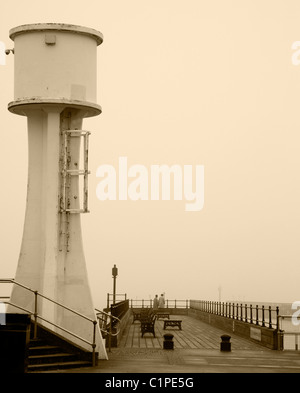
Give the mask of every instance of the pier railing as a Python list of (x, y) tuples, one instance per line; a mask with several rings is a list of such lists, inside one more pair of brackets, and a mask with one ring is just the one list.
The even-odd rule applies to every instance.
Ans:
[(205, 312), (245, 322), (263, 327), (278, 329), (278, 323), (279, 307), (271, 308), (271, 306), (265, 307), (264, 305), (260, 306), (256, 305), (239, 303), (206, 301), (200, 300), (190, 300), (190, 308), (192, 308)]
[(127, 294), (118, 294), (118, 293), (114, 295), (114, 294), (107, 293), (107, 304), (106, 308), (109, 309), (111, 305), (115, 304), (114, 303), (113, 301), (114, 299), (116, 303), (122, 301), (126, 301), (127, 299)]
[[(131, 299), (130, 302), (130, 308), (152, 308), (153, 306), (153, 300), (151, 299), (143, 299), (139, 300), (135, 299)], [(165, 308), (189, 308), (189, 300), (178, 300), (166, 299), (165, 302)]]

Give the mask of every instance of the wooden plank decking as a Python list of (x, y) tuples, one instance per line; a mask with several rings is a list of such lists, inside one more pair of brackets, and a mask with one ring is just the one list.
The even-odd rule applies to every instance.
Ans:
[[(112, 374), (121, 373), (128, 379), (128, 373), (145, 373), (151, 377), (156, 373), (173, 373), (179, 375), (179, 373), (258, 373), (300, 373), (300, 358), (299, 351), (290, 352), (270, 350), (250, 341), (230, 333), (232, 346), (232, 352), (220, 352), (220, 336), (226, 332), (191, 317), (170, 315), (170, 318), (182, 320), (182, 331), (178, 327), (163, 329), (164, 321), (159, 319), (155, 324), (156, 337), (149, 333), (141, 337), (141, 327), (140, 322), (130, 320), (117, 348), (113, 348), (108, 353), (108, 360), (101, 360), (97, 367), (58, 371), (68, 373), (97, 373)], [(163, 349), (163, 336), (166, 332), (174, 334), (174, 350)], [(197, 381), (200, 390), (202, 378)]]
[[(160, 319), (155, 322), (155, 337), (150, 333), (146, 333), (142, 339), (141, 334), (141, 325), (139, 321), (135, 321), (133, 324), (131, 319), (118, 345), (119, 348), (154, 348), (159, 349), (163, 348), (164, 334), (169, 333), (173, 334), (174, 347), (180, 349), (220, 349), (220, 336), (226, 332), (221, 329), (213, 327), (203, 322), (188, 316), (183, 315), (177, 316), (172, 314), (169, 319), (178, 319), (182, 320), (182, 331), (177, 327), (169, 327), (164, 330), (164, 320)], [(258, 349), (263, 350), (264, 348), (260, 345), (230, 333), (232, 337), (231, 341), (232, 345), (232, 349)]]

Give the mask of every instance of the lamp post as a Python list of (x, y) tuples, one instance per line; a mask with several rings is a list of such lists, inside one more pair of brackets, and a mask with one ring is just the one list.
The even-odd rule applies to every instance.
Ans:
[(113, 304), (117, 303), (116, 302), (116, 278), (118, 274), (118, 270), (115, 264), (114, 263), (114, 267), (112, 268), (113, 284)]

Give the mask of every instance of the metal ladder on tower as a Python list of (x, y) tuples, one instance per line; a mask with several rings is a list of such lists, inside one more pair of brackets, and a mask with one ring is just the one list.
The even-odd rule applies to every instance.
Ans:
[[(69, 250), (69, 230), (70, 214), (88, 213), (88, 176), (90, 172), (88, 168), (88, 159), (89, 137), (90, 133), (89, 131), (74, 129), (65, 129), (61, 131), (61, 180), (60, 208), (61, 218), (61, 229), (60, 233), (61, 237), (60, 251), (65, 247), (68, 252)], [(71, 149), (72, 138), (83, 138), (83, 150), (82, 154), (83, 162), (83, 169), (77, 168), (78, 169), (70, 168), (72, 162)], [(73, 198), (78, 199), (76, 208), (71, 207), (71, 198), (70, 193), (72, 178), (77, 177), (79, 182), (79, 177), (83, 177), (82, 194), (82, 201), (81, 203), (79, 195), (74, 195)], [(76, 161), (72, 166), (79, 166)]]

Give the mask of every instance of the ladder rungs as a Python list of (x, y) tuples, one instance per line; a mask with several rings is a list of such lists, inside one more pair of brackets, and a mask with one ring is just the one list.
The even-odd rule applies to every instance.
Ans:
[(87, 213), (91, 212), (87, 209), (64, 209), (66, 210), (61, 209), (60, 212), (62, 213), (66, 212), (71, 214), (80, 213)]
[(62, 170), (62, 174), (79, 175), (87, 175), (91, 173), (89, 170)]
[(76, 134), (74, 135), (78, 136), (82, 136), (89, 135), (92, 133), (90, 131), (82, 130), (64, 130), (63, 132), (67, 134), (69, 134), (71, 135), (69, 136), (73, 136), (70, 134)]

